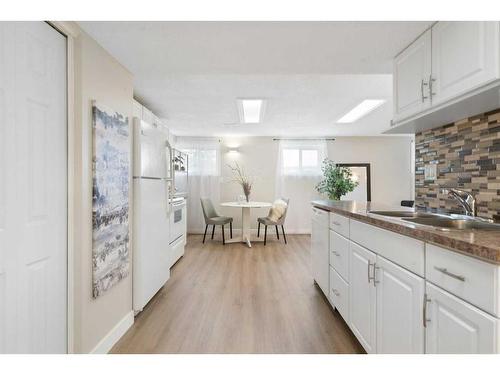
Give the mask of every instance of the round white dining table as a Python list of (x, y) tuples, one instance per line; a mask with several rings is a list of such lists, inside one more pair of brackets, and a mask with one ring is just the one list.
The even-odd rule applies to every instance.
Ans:
[[(228, 207), (234, 207), (242, 209), (242, 229), (241, 236), (234, 237), (233, 239), (226, 240), (226, 243), (232, 243), (241, 242), (246, 243), (251, 248), (251, 238), (250, 229), (251, 225), (250, 220), (250, 210), (253, 208), (267, 208), (272, 206), (272, 204), (267, 202), (257, 202), (251, 201), (249, 202), (227, 202), (221, 203), (221, 206)], [(254, 241), (260, 241), (260, 239), (255, 239), (254, 237)]]

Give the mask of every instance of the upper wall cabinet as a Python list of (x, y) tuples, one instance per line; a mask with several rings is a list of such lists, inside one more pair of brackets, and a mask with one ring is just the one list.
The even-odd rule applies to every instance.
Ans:
[(500, 22), (473, 22), (437, 22), (394, 59), (393, 83), (394, 89), (394, 114), (391, 129), (385, 133), (413, 133), (459, 120), (460, 119), (490, 110), (498, 108), (500, 97), (499, 91), (500, 83)]
[(498, 71), (500, 66), (498, 58), (500, 45), (499, 40), (499, 22), (439, 22), (432, 29), (432, 78), (429, 83), (429, 91), (433, 105), (439, 104), (494, 80), (499, 77)]
[(427, 87), (431, 73), (431, 30), (429, 30), (422, 35), (411, 45), (395, 58), (394, 63), (393, 89), (394, 95), (394, 114), (396, 119), (404, 118), (422, 111), (430, 106), (430, 100)]
[(133, 102), (133, 116), (138, 118), (141, 119), (142, 119), (142, 111), (143, 107), (140, 103), (135, 100)]
[(143, 107), (142, 114), (142, 120), (149, 124), (153, 124), (154, 122), (154, 116), (152, 112), (148, 109), (145, 107)]
[[(133, 116), (138, 118), (142, 120), (151, 125), (158, 127), (162, 127), (165, 132), (173, 139), (174, 135), (169, 133), (169, 129), (165, 126), (167, 125), (163, 123), (158, 116), (157, 116), (151, 111), (140, 103), (134, 99), (133, 102)], [(172, 143), (170, 139), (168, 140)]]

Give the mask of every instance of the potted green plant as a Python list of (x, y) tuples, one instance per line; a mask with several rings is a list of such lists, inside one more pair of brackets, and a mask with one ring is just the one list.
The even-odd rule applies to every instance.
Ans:
[(340, 200), (341, 197), (354, 190), (358, 185), (358, 183), (352, 179), (352, 172), (349, 168), (340, 166), (331, 160), (325, 159), (322, 164), (322, 168), (324, 179), (316, 185), (316, 189), (319, 193), (326, 194), (330, 200)]

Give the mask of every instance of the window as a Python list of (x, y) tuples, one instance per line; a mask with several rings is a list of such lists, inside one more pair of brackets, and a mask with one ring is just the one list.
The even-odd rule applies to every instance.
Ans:
[(188, 153), (188, 170), (190, 175), (195, 176), (220, 176), (220, 146), (218, 141), (206, 140), (208, 141), (200, 140), (183, 139), (179, 141), (178, 148), (183, 152)]
[(283, 165), (285, 169), (299, 168), (300, 166), (300, 150), (296, 149), (284, 149), (283, 152)]
[(218, 165), (217, 150), (203, 149), (185, 149), (181, 150), (187, 154), (188, 154), (189, 174), (194, 175), (218, 175)]
[(316, 150), (302, 150), (301, 156), (302, 166), (304, 168), (317, 168), (319, 164), (318, 155), (318, 151)]
[(321, 174), (321, 163), (324, 157), (324, 153), (318, 148), (308, 147), (282, 148), (282, 162), (281, 167), (283, 175), (317, 175)]

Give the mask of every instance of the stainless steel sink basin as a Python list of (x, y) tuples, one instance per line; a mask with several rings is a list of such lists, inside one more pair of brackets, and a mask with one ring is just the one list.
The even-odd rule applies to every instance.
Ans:
[(436, 216), (438, 217), (424, 217), (402, 218), (402, 220), (416, 224), (430, 226), (440, 229), (445, 230), (468, 230), (472, 229), (487, 230), (500, 230), (500, 224), (495, 224), (479, 220), (471, 219), (462, 219), (442, 217)]
[(433, 218), (439, 216), (434, 214), (421, 212), (407, 211), (369, 211), (370, 214), (374, 214), (384, 216), (400, 218)]

